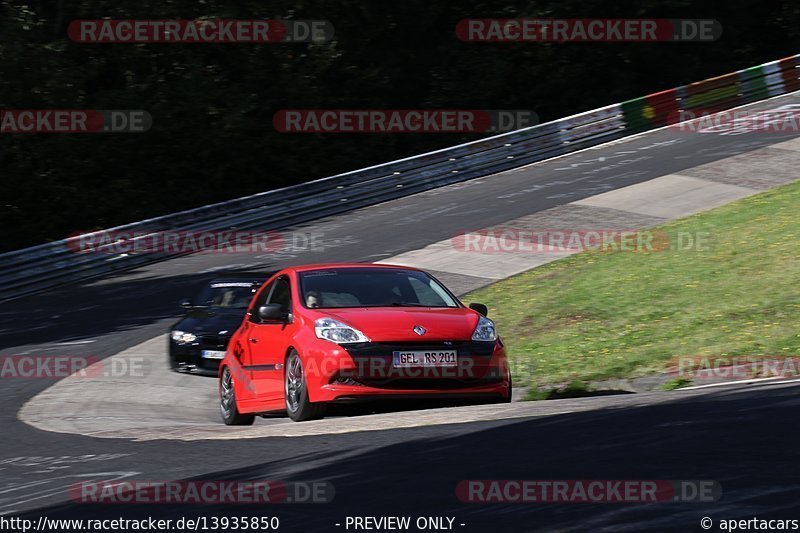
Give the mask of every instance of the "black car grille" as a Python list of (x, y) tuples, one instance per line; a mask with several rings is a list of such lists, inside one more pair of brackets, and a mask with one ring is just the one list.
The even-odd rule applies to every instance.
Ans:
[[(453, 389), (496, 383), (503, 379), (498, 368), (489, 367), (489, 363), (494, 352), (494, 343), (472, 341), (432, 342), (428, 341), (395, 343), (387, 342), (375, 342), (352, 344), (345, 347), (355, 363), (355, 369), (340, 372), (331, 379), (331, 383), (358, 385), (395, 390), (430, 389), (442, 390)], [(455, 367), (447, 368), (394, 368), (392, 363), (394, 351), (419, 351), (436, 350), (453, 350), (457, 352), (459, 364)]]
[(467, 341), (446, 341), (436, 342), (404, 342), (400, 343), (384, 342), (373, 342), (350, 344), (344, 347), (353, 358), (364, 357), (392, 356), (393, 351), (416, 350), (457, 350), (459, 357), (476, 356), (490, 357), (494, 351), (495, 342)]
[(226, 350), (232, 335), (204, 334), (199, 336), (200, 345), (201, 349), (214, 350)]

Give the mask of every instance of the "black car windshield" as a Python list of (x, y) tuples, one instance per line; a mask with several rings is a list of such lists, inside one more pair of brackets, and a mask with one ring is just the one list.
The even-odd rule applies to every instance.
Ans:
[(200, 294), (194, 302), (194, 305), (208, 307), (238, 309), (246, 309), (248, 306), (255, 292), (255, 286), (252, 282), (242, 281), (221, 281), (210, 283)]
[(411, 270), (383, 268), (335, 268), (322, 270), (305, 272), (300, 273), (301, 299), (306, 308), (397, 307), (458, 307), (457, 300), (438, 282), (423, 272)]

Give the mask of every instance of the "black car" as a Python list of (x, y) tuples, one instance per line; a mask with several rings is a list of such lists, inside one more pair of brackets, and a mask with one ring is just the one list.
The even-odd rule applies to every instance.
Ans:
[(196, 298), (181, 301), (180, 306), (188, 310), (186, 315), (171, 327), (169, 341), (169, 360), (171, 368), (176, 371), (203, 374), (216, 374), (232, 334), (240, 326), (252, 297), (261, 283), (270, 277), (270, 273), (244, 274), (239, 273), (214, 279), (207, 284)]

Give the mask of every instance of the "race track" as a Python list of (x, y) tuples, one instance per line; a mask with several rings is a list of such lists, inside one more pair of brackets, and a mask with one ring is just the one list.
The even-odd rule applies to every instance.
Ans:
[[(691, 391), (596, 397), (549, 402), (382, 413), (294, 425), (281, 418), (257, 421), (254, 427), (232, 431), (215, 421), (214, 379), (170, 374), (157, 362), (164, 333), (180, 312), (175, 304), (221, 268), (271, 269), (287, 265), (323, 261), (378, 261), (411, 254), (462, 232), (497, 225), (591, 197), (585, 204), (603, 208), (601, 194), (672, 174), (726, 184), (731, 194), (738, 187), (761, 190), (796, 179), (800, 155), (789, 134), (703, 135), (664, 129), (537, 164), (346, 213), (289, 230), (323, 233), (325, 249), (262, 257), (210, 254), (174, 259), (98, 281), (71, 286), (0, 304), (0, 355), (90, 355), (105, 359), (137, 348), (155, 354), (145, 383), (135, 382), (100, 390), (89, 380), (6, 379), (2, 381), (0, 419), (6, 445), (0, 453), (0, 469), (7, 484), (0, 488), (0, 514), (28, 512), (33, 516), (114, 515), (123, 511), (109, 505), (90, 508), (67, 502), (66, 489), (77, 480), (111, 478), (328, 480), (336, 486), (335, 505), (285, 505), (273, 511), (283, 519), (282, 531), (333, 531), (346, 514), (456, 514), (465, 532), (594, 529), (624, 530), (615, 524), (624, 521), (630, 531), (695, 527), (702, 516), (777, 514), (795, 509), (799, 485), (792, 476), (797, 451), (788, 445), (798, 389), (796, 383), (732, 386)], [(724, 497), (717, 503), (692, 504), (532, 506), (461, 504), (454, 497), (455, 485), (462, 479), (716, 479), (722, 484)], [(493, 279), (460, 272), (433, 272), (461, 294)], [(800, 96), (793, 94), (747, 107), (763, 110), (800, 102)], [(166, 506), (147, 508), (149, 515), (178, 516), (186, 509)], [(203, 512), (220, 514), (221, 509), (207, 508)]]

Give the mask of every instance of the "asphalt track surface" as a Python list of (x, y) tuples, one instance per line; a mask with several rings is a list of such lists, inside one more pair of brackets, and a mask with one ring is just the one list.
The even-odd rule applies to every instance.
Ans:
[[(240, 511), (282, 517), (281, 531), (337, 531), (346, 516), (414, 515), (455, 516), (459, 531), (618, 530), (700, 530), (699, 518), (767, 517), (800, 518), (795, 429), (798, 386), (794, 384), (724, 387), (697, 391), (568, 400), (561, 413), (537, 416), (536, 404), (530, 404), (531, 417), (343, 434), (196, 442), (99, 439), (41, 431), (16, 419), (22, 404), (52, 384), (48, 379), (7, 379), (0, 382), (2, 445), (0, 449), (0, 513), (79, 517), (231, 515)], [(0, 350), (3, 355), (89, 355), (105, 358), (163, 333), (180, 313), (175, 304), (221, 268), (272, 269), (291, 264), (326, 261), (376, 261), (447, 238), (458, 232), (485, 227), (603, 192), (751, 151), (793, 138), (794, 134), (703, 135), (664, 129), (545, 162), (336, 216), (293, 229), (324, 232), (325, 250), (275, 256), (197, 255), (168, 261), (94, 282), (75, 285), (0, 304)], [(66, 488), (76, 481), (116, 476), (150, 480), (219, 479), (328, 480), (337, 487), (333, 504), (289, 505), (255, 509), (172, 506), (89, 506), (68, 502)], [(716, 503), (602, 504), (461, 504), (455, 497), (455, 485), (463, 479), (714, 479), (721, 483), (724, 496)], [(800, 101), (800, 97), (791, 95), (749, 107), (764, 110)]]

